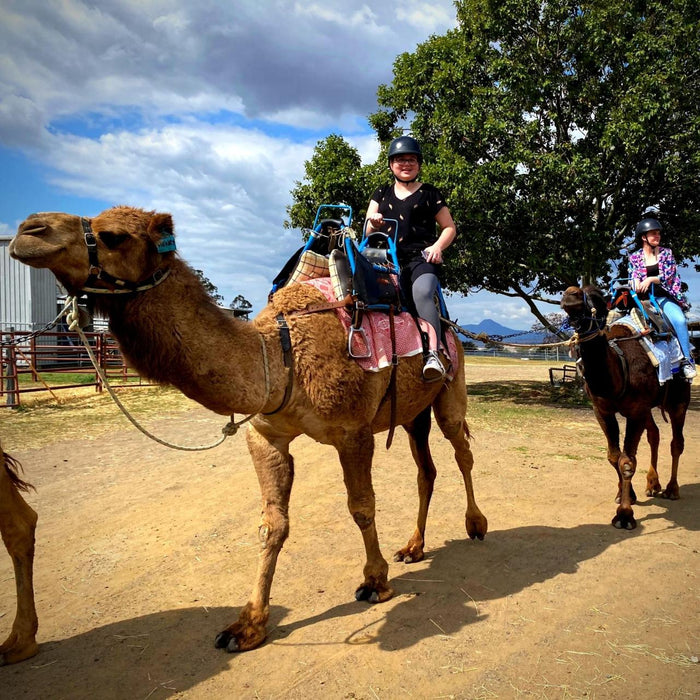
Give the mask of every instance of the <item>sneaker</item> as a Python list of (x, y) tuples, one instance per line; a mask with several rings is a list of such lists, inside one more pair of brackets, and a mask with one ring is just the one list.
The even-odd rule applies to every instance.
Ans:
[(696, 368), (694, 363), (688, 360), (683, 366), (683, 374), (686, 379), (692, 379), (696, 377), (697, 373)]
[(427, 381), (431, 382), (441, 380), (445, 375), (445, 370), (440, 360), (436, 351), (429, 351), (426, 361), (423, 368), (423, 378)]

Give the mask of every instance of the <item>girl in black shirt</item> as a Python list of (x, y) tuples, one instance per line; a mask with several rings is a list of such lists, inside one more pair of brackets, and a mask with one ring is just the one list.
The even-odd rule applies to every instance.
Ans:
[[(444, 375), (445, 369), (438, 355), (440, 332), (439, 312), (433, 299), (438, 285), (438, 270), (443, 261), (443, 252), (453, 241), (456, 235), (456, 227), (442, 195), (434, 186), (418, 181), (422, 162), (422, 154), (419, 143), (411, 137), (403, 136), (391, 141), (388, 158), (390, 170), (394, 176), (394, 183), (378, 188), (372, 196), (367, 212), (367, 232), (381, 229), (384, 218), (398, 220), (397, 253), (401, 270), (401, 285), (405, 294), (412, 299), (418, 315), (429, 323), (435, 329), (435, 339), (431, 339), (430, 352), (423, 369), (423, 376), (428, 381), (440, 380)], [(436, 228), (436, 222), (440, 229), (439, 236)]]

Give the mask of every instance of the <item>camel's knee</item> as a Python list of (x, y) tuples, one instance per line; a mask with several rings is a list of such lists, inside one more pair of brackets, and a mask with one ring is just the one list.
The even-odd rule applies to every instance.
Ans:
[(289, 521), (287, 516), (272, 508), (268, 508), (263, 512), (262, 521), (258, 530), (258, 536), (262, 548), (273, 547), (279, 548), (286, 540), (289, 534)]
[(444, 437), (451, 442), (458, 440), (463, 440), (468, 443), (469, 435), (469, 431), (465, 420), (460, 421), (444, 422), (439, 422), (439, 427)]
[(366, 512), (360, 511), (351, 511), (353, 519), (360, 529), (361, 530), (365, 530), (370, 527), (374, 524), (374, 514), (370, 514)]

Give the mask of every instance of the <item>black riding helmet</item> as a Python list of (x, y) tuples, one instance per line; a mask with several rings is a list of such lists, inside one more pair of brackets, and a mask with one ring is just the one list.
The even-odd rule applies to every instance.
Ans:
[(419, 164), (422, 164), (423, 158), (421, 148), (418, 142), (415, 138), (408, 136), (402, 136), (392, 140), (389, 147), (388, 154), (389, 165), (393, 157), (412, 154), (417, 156)]
[(654, 218), (645, 218), (638, 223), (635, 228), (635, 237), (638, 244), (641, 245), (642, 237), (649, 232), (655, 230), (661, 232), (663, 228), (660, 222)]

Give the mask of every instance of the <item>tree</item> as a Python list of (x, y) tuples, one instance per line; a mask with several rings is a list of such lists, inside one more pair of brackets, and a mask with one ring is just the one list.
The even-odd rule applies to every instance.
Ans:
[(297, 181), (292, 192), (293, 204), (286, 209), (290, 219), (284, 222), (285, 228), (309, 228), (313, 223), (317, 209), (322, 204), (346, 204), (352, 207), (354, 221), (363, 221), (370, 194), (382, 180), (376, 165), (363, 166), (358, 151), (347, 143), (340, 135), (332, 134), (317, 144), (311, 159), (305, 163), (305, 175), (304, 182)]
[(229, 307), (234, 313), (234, 317), (244, 317), (247, 321), (252, 309), (252, 305), (242, 294), (238, 294), (229, 305)]
[(218, 288), (206, 277), (202, 271), (198, 269), (194, 269), (193, 271), (211, 298), (218, 304), (224, 300), (224, 297), (218, 293)]
[(378, 88), (379, 111), (369, 118), (381, 140), (387, 141), (406, 120), (426, 151), (425, 179), (443, 189), (461, 233), (446, 264), (448, 289), (465, 293), (478, 288), (524, 299), (543, 324), (534, 300), (558, 302), (547, 297), (572, 284), (609, 278), (619, 245), (650, 203), (660, 206), (666, 237), (680, 260), (700, 253), (700, 119), (697, 96), (700, 92), (700, 5), (686, 0), (596, 0), (592, 2), (565, 2), (561, 0), (463, 0), (456, 2), (458, 27), (443, 36), (436, 36), (395, 60), (393, 84)]

